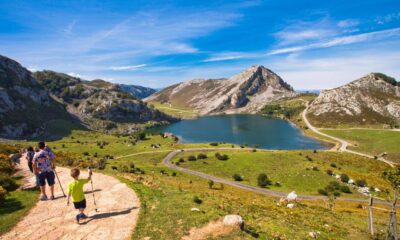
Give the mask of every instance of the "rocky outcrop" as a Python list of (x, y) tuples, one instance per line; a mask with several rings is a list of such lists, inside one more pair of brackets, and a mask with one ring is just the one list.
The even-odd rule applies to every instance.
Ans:
[(36, 80), (27, 69), (23, 67), (16, 61), (0, 55), (0, 137), (16, 139), (26, 137), (36, 137), (41, 135), (47, 131), (46, 127), (50, 121), (60, 119), (71, 122), (76, 122), (73, 118), (66, 113), (64, 106), (58, 103), (51, 98), (48, 93)]
[(121, 89), (120, 85), (110, 83), (106, 81), (99, 79), (91, 81), (87, 81), (64, 74), (51, 71), (44, 71), (40, 72), (35, 72), (34, 76), (52, 95), (58, 101), (66, 105), (68, 112), (76, 116), (84, 123), (88, 125), (91, 129), (102, 130), (109, 132), (120, 131), (127, 133), (131, 131), (135, 131), (140, 128), (139, 124), (151, 122), (157, 123), (162, 121), (169, 122), (174, 121), (175, 119), (149, 106), (144, 102)]
[(228, 79), (196, 79), (171, 86), (146, 98), (145, 101), (152, 102), (170, 102), (179, 105), (196, 109), (203, 115), (207, 114), (224, 113), (256, 113), (268, 102), (285, 97), (290, 97), (295, 95), (293, 89), (276, 74), (270, 70), (262, 66), (257, 65), (251, 67), (243, 72)]
[(334, 89), (322, 91), (320, 95), (310, 105), (308, 117), (317, 125), (325, 126), (327, 125), (348, 124), (389, 124), (400, 120), (400, 88), (399, 83), (392, 78), (380, 73), (372, 73), (343, 86)]

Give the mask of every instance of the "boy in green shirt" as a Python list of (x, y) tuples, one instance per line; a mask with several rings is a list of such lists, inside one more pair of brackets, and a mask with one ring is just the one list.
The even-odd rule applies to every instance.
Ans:
[(75, 168), (71, 170), (70, 176), (74, 178), (75, 179), (68, 184), (68, 190), (67, 205), (68, 207), (70, 200), (71, 195), (72, 199), (75, 209), (79, 209), (80, 214), (76, 215), (76, 219), (79, 225), (79, 219), (83, 219), (88, 217), (84, 214), (84, 211), (86, 207), (86, 201), (85, 196), (83, 190), (83, 186), (91, 180), (92, 172), (89, 168), (89, 177), (86, 179), (79, 179), (80, 171), (79, 169)]

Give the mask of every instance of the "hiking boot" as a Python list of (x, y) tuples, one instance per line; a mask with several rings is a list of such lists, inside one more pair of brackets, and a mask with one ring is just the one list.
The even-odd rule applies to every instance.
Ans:
[(42, 201), (48, 200), (48, 199), (46, 195), (42, 195), (40, 198), (41, 202)]
[(78, 224), (79, 224), (79, 223), (81, 216), (79, 213), (77, 216), (76, 214), (76, 220)]
[(82, 219), (86, 219), (88, 217), (86, 215), (82, 213), (81, 215), (80, 213), (80, 218)]
[(51, 200), (55, 200), (55, 199), (54, 195), (50, 197)]

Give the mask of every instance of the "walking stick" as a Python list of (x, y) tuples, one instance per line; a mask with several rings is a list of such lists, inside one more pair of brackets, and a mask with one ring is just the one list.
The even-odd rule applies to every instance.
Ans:
[(56, 170), (53, 170), (53, 172), (54, 172), (56, 177), (58, 181), (63, 194), (63, 197), (67, 197), (66, 196), (61, 183), (60, 181), (57, 173)]
[[(97, 212), (98, 211), (97, 208), (97, 204), (96, 203), (94, 191), (93, 182), (92, 177), (91, 179), (91, 184), (92, 192), (93, 200), (95, 207), (95, 211)], [(89, 166), (89, 171), (91, 171), (91, 169)]]

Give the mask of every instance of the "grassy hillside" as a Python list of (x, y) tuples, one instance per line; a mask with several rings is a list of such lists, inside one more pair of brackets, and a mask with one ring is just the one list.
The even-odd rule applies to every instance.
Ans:
[[(136, 141), (133, 137), (119, 137), (90, 132), (76, 131), (70, 136), (55, 142), (49, 143), (57, 155), (60, 163), (71, 166), (76, 165), (83, 167), (90, 165), (97, 166), (95, 170), (118, 177), (136, 191), (141, 201), (140, 218), (132, 239), (179, 239), (194, 227), (198, 228), (207, 225), (210, 221), (218, 219), (228, 214), (238, 213), (244, 218), (246, 225), (245, 232), (235, 231), (223, 237), (210, 239), (255, 239), (256, 235), (260, 239), (307, 239), (310, 231), (320, 231), (320, 239), (368, 239), (367, 224), (367, 210), (360, 207), (358, 203), (348, 203), (337, 201), (331, 212), (327, 202), (319, 201), (301, 201), (292, 209), (279, 204), (279, 199), (260, 195), (217, 183), (210, 189), (207, 180), (170, 170), (161, 163), (169, 150), (193, 147), (215, 147), (208, 144), (181, 145), (170, 139), (163, 139), (158, 135), (148, 136), (143, 140)], [(275, 183), (279, 179), (282, 183), (282, 187), (275, 187), (281, 190), (292, 190), (292, 187), (301, 186), (295, 182), (303, 182), (306, 187), (299, 191), (315, 193), (313, 189), (330, 180), (324, 171), (329, 168), (331, 162), (335, 162), (339, 170), (347, 173), (356, 179), (371, 175), (367, 180), (369, 184), (385, 188), (386, 184), (377, 178), (383, 166), (370, 160), (347, 154), (302, 152), (303, 156), (296, 152), (289, 151), (269, 153), (236, 152), (226, 151), (230, 159), (226, 161), (215, 160), (210, 152), (206, 165), (200, 160), (182, 163), (182, 166), (195, 166), (222, 176), (226, 174), (227, 178), (231, 178), (229, 171), (237, 171), (248, 178), (248, 184), (253, 184), (258, 172), (266, 172)], [(378, 232), (385, 229), (388, 217), (384, 212), (375, 212), (375, 222)], [(319, 171), (305, 170), (306, 167), (318, 166)], [(296, 171), (315, 177), (304, 177), (300, 174), (294, 177)], [(199, 204), (193, 201), (196, 196), (203, 201)], [(152, 144), (161, 144), (161, 148), (151, 148)], [(312, 156), (313, 162), (306, 160), (305, 155)], [(201, 212), (192, 212), (190, 208), (199, 208)], [(271, 172), (271, 166), (277, 170)], [(231, 146), (226, 144), (219, 147)]]
[(367, 153), (372, 155), (377, 156), (385, 152), (388, 155), (384, 157), (388, 159), (395, 162), (400, 163), (400, 149), (399, 145), (400, 141), (400, 131), (381, 130), (365, 129), (339, 129), (331, 130), (325, 129), (321, 131), (330, 135), (345, 139), (353, 144), (348, 148), (353, 150)]
[[(257, 178), (259, 174), (265, 173), (272, 182), (267, 188), (277, 191), (287, 193), (295, 190), (298, 194), (312, 195), (319, 195), (318, 190), (323, 188), (328, 185), (331, 181), (335, 181), (334, 176), (328, 175), (326, 170), (330, 170), (336, 174), (347, 174), (352, 180), (362, 179), (366, 180), (369, 186), (377, 187), (382, 190), (390, 188), (389, 184), (382, 179), (382, 173), (388, 166), (378, 161), (350, 154), (330, 152), (294, 151), (258, 152), (228, 151), (220, 151), (221, 154), (226, 154), (230, 158), (224, 161), (218, 160), (215, 156), (215, 152), (204, 152), (208, 157), (204, 159), (193, 161), (187, 160), (190, 155), (197, 156), (200, 152), (193, 153), (189, 152), (176, 156), (173, 162), (178, 162), (181, 157), (186, 162), (180, 163), (180, 166), (191, 169), (232, 180), (234, 180), (232, 176), (236, 173), (243, 178), (242, 182), (250, 185), (257, 186)], [(366, 198), (353, 189), (351, 193), (342, 193), (342, 197), (357, 197)], [(382, 198), (386, 195), (382, 193)]]
[(198, 116), (198, 112), (196, 110), (189, 107), (186, 107), (175, 104), (164, 103), (158, 102), (150, 102), (150, 105), (154, 106), (154, 108), (169, 115), (179, 118), (188, 119)]

